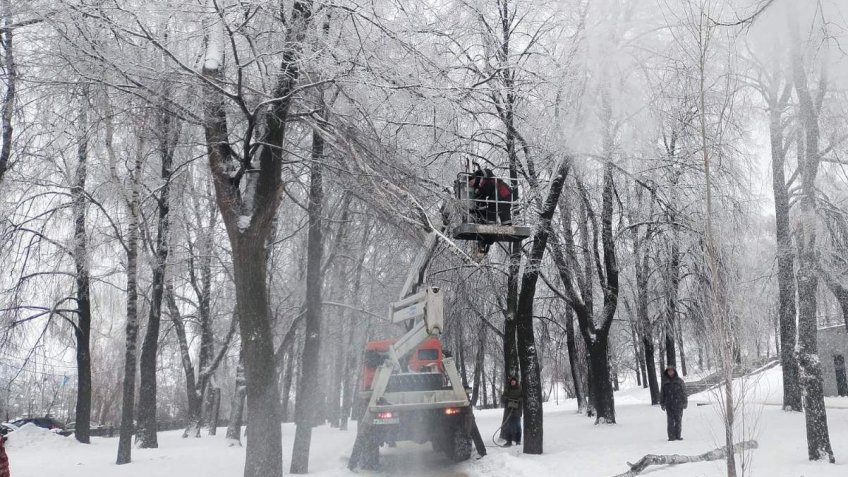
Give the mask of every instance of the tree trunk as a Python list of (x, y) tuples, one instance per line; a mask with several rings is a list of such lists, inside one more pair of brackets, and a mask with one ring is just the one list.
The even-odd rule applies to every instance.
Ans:
[(608, 336), (603, 336), (599, 333), (597, 338), (591, 345), (589, 356), (591, 361), (592, 377), (592, 385), (594, 389), (594, 399), (593, 403), (596, 414), (596, 423), (615, 424), (614, 395), (610, 372), (608, 352)]
[[(795, 353), (797, 331), (796, 326), (796, 296), (794, 266), (794, 254), (790, 226), (790, 215), (789, 196), (785, 176), (785, 165), (786, 153), (784, 146), (782, 119), (783, 108), (789, 99), (789, 94), (784, 94), (785, 99), (773, 98), (769, 105), (769, 126), (772, 166), (772, 184), (775, 208), (775, 226), (777, 257), (778, 310), (780, 353), (783, 378), (783, 407), (785, 411), (802, 411), (802, 391), (800, 383), (800, 374)], [(787, 87), (786, 92), (792, 91)]]
[(647, 382), (643, 387), (643, 378), (642, 380), (643, 373), (640, 373), (644, 368), (642, 364), (642, 360), (640, 354), (636, 329), (636, 326), (631, 319), (630, 325), (631, 337), (631, 342), (633, 349), (634, 355), (635, 372), (637, 380), (637, 386), (647, 388)]
[[(79, 124), (80, 133), (78, 137), (76, 183), (72, 189), (74, 221), (74, 256), (76, 275), (77, 322), (74, 329), (76, 339), (77, 391), (75, 417), (76, 424), (74, 432), (75, 438), (82, 443), (90, 443), (91, 404), (92, 388), (90, 342), (91, 324), (91, 309), (90, 292), (89, 255), (86, 224), (87, 199), (85, 190), (87, 174), (88, 142), (88, 87), (84, 86), (81, 102)], [(4, 137), (3, 148), (7, 146), (6, 138)]]
[(236, 375), (233, 397), (231, 402), (229, 420), (226, 433), (226, 437), (229, 446), (236, 446), (241, 447), (241, 430), (246, 394), (246, 385), (241, 355), (240, 355)]
[(472, 382), (472, 393), (471, 402), (472, 406), (476, 406), (479, 401), (481, 386), (481, 379), (485, 371), (485, 353), (487, 333), (486, 324), (481, 321), (480, 328), (478, 331), (478, 338)]
[(642, 336), (642, 347), (644, 351), (644, 357), (647, 376), (647, 382), (650, 392), (652, 405), (659, 405), (660, 391), (658, 384), (653, 335), (653, 325), (650, 320), (648, 291), (649, 285), (649, 254), (643, 245), (638, 233), (634, 231), (634, 248), (637, 252), (635, 262), (636, 286), (636, 311)]
[(168, 308), (170, 317), (173, 324), (180, 351), (181, 362), (185, 376), (185, 382), (187, 398), (187, 423), (182, 437), (186, 438), (192, 433), (199, 438), (199, 430), (201, 415), (201, 407), (202, 403), (201, 398), (197, 391), (196, 377), (191, 359), (190, 352), (185, 329), (185, 325), (176, 303), (175, 294), (172, 283), (169, 281), (166, 285), (166, 301)]
[(303, 368), (297, 391), (296, 428), (290, 472), (294, 474), (308, 473), (310, 446), (313, 426), (316, 420), (316, 410), (314, 404), (320, 402), (320, 383), (318, 378), (321, 342), (322, 296), (323, 277), (321, 269), (323, 252), (322, 217), (324, 201), (323, 178), (321, 162), (324, 155), (324, 142), (318, 131), (313, 131), (312, 146), (311, 178), (308, 207), (308, 238), (306, 292), (305, 334), (302, 361)]
[[(14, 29), (6, 28), (0, 34), (0, 44), (3, 50), (3, 66), (5, 70), (5, 78), (6, 90), (3, 100), (0, 116), (2, 123), (2, 131), (0, 135), (0, 181), (1, 186), (11, 158), (11, 149), (13, 141), (13, 115), (16, 101), (17, 69), (14, 53), (13, 42)], [(12, 23), (11, 0), (3, 0), (1, 5), (3, 10), (2, 14), (3, 24), (8, 25)]]
[[(680, 263), (679, 236), (676, 232), (673, 233), (668, 268), (666, 299), (665, 342), (667, 366), (672, 366), (677, 367), (676, 350), (675, 341), (678, 326), (677, 311), (678, 292), (680, 279), (679, 275)], [(675, 220), (673, 214), (671, 220)]]
[[(171, 171), (177, 138), (172, 116), (163, 106), (158, 113), (159, 150), (161, 159), (161, 178), (163, 182), (157, 202), (158, 212), (158, 221), (152, 277), (152, 292), (146, 332), (141, 351), (138, 414), (138, 427), (136, 431), (136, 445), (140, 448), (158, 448), (157, 431), (157, 382), (156, 382), (159, 335), (165, 276), (169, 252)], [(169, 85), (165, 85), (164, 97), (169, 98)]]
[[(282, 473), (282, 453), (280, 419), (280, 399), (274, 353), (270, 306), (267, 283), (266, 245), (279, 209), (281, 197), (286, 132), (290, 109), (300, 76), (300, 56), (312, 18), (312, 2), (295, 0), (285, 21), (286, 31), (280, 61), (271, 96), (260, 117), (245, 115), (241, 117), (248, 132), (240, 146), (242, 154), (234, 154), (227, 119), (227, 99), (214, 85), (225, 83), (224, 68), (225, 34), (215, 2), (207, 15), (207, 45), (202, 72), (206, 82), (203, 87), (203, 121), (210, 171), (214, 179), (217, 203), (221, 211), (232, 248), (233, 266), (239, 326), (244, 355), (244, 366), (247, 385), (247, 433), (244, 477), (280, 477)], [(261, 123), (261, 134), (253, 145), (257, 125)]]
[(137, 280), (139, 228), (139, 211), (142, 152), (137, 150), (134, 172), (132, 179), (132, 190), (128, 201), (129, 221), (126, 241), (127, 259), (127, 307), (125, 359), (121, 420), (117, 460), (118, 465), (131, 463), (132, 439), (134, 431), (135, 391), (137, 353), (138, 315), (137, 305), (138, 299)]
[(804, 130), (804, 147), (803, 161), (799, 161), (801, 196), (799, 203), (799, 221), (796, 229), (798, 265), (797, 277), (798, 295), (798, 357), (801, 370), (801, 383), (803, 387), (808, 450), (808, 459), (835, 461), (830, 441), (826, 411), (824, 400), (822, 370), (817, 348), (817, 301), (818, 273), (816, 233), (817, 225), (816, 218), (816, 176), (820, 160), (819, 143), (820, 134), (818, 112), (826, 90), (826, 74), (822, 73), (822, 80), (818, 90), (819, 104), (815, 102), (808, 87), (797, 27), (793, 32), (793, 39), (796, 43), (792, 57), (793, 76), (799, 102), (800, 120)]
[(541, 377), (541, 367), (537, 356), (533, 318), (533, 304), (542, 261), (547, 245), (548, 238), (551, 234), (551, 221), (559, 201), (570, 165), (570, 158), (562, 158), (551, 183), (547, 198), (539, 214), (539, 223), (534, 231), (532, 249), (522, 279), (516, 317), (518, 356), (521, 372), (521, 379), (524, 396), (524, 441), (523, 452), (527, 454), (541, 454), (543, 450), (543, 399)]
[(573, 380), (575, 397), (578, 403), (578, 410), (583, 410), (585, 399), (582, 382), (578, 354), (575, 337), (574, 322), (574, 312), (571, 307), (567, 307), (565, 314), (566, 342), (569, 358), (569, 364)]
[(287, 354), (285, 369), (283, 376), (282, 390), (281, 393), (282, 405), (280, 418), (283, 423), (291, 422), (292, 420), (290, 415), (291, 401), (290, 397), (294, 373), (294, 362), (296, 358), (295, 346), (292, 344), (290, 349)]
[(220, 413), (221, 389), (216, 386), (210, 386), (209, 398), (208, 427), (208, 435), (213, 436), (217, 435), (217, 430), (219, 422)]
[(281, 429), (279, 423), (279, 410), (280, 404), (273, 355), (274, 355), (268, 303), (264, 238), (243, 236), (233, 240), (233, 262), (239, 318), (244, 356), (244, 366), (247, 385), (247, 436), (245, 477), (277, 477), (282, 475)]
[(684, 348), (682, 325), (678, 319), (678, 325), (676, 328), (676, 333), (677, 345), (679, 350), (681, 375), (685, 377), (688, 373)]
[[(516, 319), (518, 300), (519, 277), (521, 261), (521, 253), (520, 244), (515, 243), (510, 246), (509, 265), (509, 274), (507, 278), (507, 289), (506, 314), (504, 324), (503, 353), (504, 359), (503, 369), (504, 373), (503, 378), (504, 388), (505, 390), (510, 377), (519, 377), (519, 362), (517, 346), (517, 328)], [(502, 421), (506, 420), (510, 411), (504, 407)], [(506, 430), (502, 427), (499, 438), (504, 439)]]

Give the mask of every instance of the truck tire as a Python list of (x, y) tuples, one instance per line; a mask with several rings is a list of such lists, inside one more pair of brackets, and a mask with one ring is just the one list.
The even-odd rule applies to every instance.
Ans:
[(465, 430), (464, 426), (455, 426), (451, 436), (450, 446), (447, 453), (453, 462), (460, 462), (468, 460), (470, 458), (472, 451), (472, 439)]

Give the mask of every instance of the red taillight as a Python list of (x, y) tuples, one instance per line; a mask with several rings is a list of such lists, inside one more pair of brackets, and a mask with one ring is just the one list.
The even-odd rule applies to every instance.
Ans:
[(391, 412), (381, 412), (377, 414), (377, 418), (380, 419), (390, 419), (394, 417), (394, 414)]
[(455, 415), (460, 413), (462, 411), (458, 408), (446, 408), (445, 410), (445, 414), (448, 415)]

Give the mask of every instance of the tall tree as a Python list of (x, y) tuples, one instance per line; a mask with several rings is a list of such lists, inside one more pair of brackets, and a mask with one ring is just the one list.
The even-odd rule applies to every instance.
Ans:
[(3, 0), (0, 4), (2, 11), (0, 19), (0, 47), (2, 47), (3, 57), (2, 65), (5, 75), (6, 90), (2, 100), (2, 107), (0, 107), (0, 125), (3, 129), (0, 133), (0, 185), (7, 170), (11, 157), (13, 133), (13, 115), (15, 107), (18, 76), (13, 43), (14, 34), (13, 13), (10, 0)]
[(90, 443), (91, 397), (92, 391), (90, 342), (92, 313), (91, 308), (88, 234), (87, 227), (87, 206), (86, 185), (89, 148), (89, 85), (83, 85), (80, 100), (77, 145), (77, 160), (76, 181), (70, 192), (73, 198), (74, 228), (74, 245), (73, 254), (75, 266), (77, 315), (77, 321), (74, 326), (76, 341), (77, 383), (77, 391), (74, 436), (81, 443)]
[(816, 179), (820, 163), (820, 130), (819, 117), (828, 89), (826, 65), (822, 68), (816, 90), (812, 91), (809, 85), (803, 49), (799, 33), (799, 26), (794, 24), (791, 32), (793, 43), (791, 64), (795, 90), (798, 101), (800, 122), (803, 129), (802, 140), (798, 145), (799, 157), (798, 167), (800, 182), (799, 218), (795, 230), (798, 265), (797, 273), (798, 299), (798, 359), (801, 370), (801, 381), (804, 391), (804, 402), (809, 460), (827, 460), (833, 464), (835, 460), (830, 440), (824, 398), (822, 369), (818, 355), (817, 332), (818, 268), (817, 227), (817, 196)]
[[(207, 21), (207, 45), (203, 64), (204, 126), (208, 157), (218, 203), (232, 248), (234, 278), (247, 386), (247, 438), (244, 477), (279, 477), (282, 473), (281, 430), (279, 424), (280, 401), (275, 369), (270, 307), (267, 285), (266, 245), (271, 234), (281, 200), (283, 155), (289, 114), (300, 77), (300, 56), (313, 14), (311, 1), (295, 0), (290, 15), (281, 17), (286, 28), (280, 67), (270, 97), (255, 115), (242, 107), (240, 119), (247, 132), (238, 146), (231, 141), (227, 113), (227, 100), (234, 98), (224, 87), (225, 15), (211, 1)], [(244, 107), (243, 97), (237, 96), (234, 101)], [(280, 2), (280, 13), (286, 12), (285, 2)], [(235, 60), (241, 77), (243, 65)], [(235, 154), (236, 147), (240, 147), (242, 154)]]
[[(550, 187), (543, 204), (539, 209), (539, 219), (535, 229), (528, 262), (522, 275), (516, 317), (518, 359), (521, 369), (521, 380), (524, 393), (524, 454), (541, 454), (543, 450), (543, 402), (541, 372), (535, 337), (533, 308), (537, 283), (541, 270), (541, 264), (551, 232), (551, 223), (558, 204), (571, 163), (571, 156), (565, 156), (553, 171)], [(533, 187), (538, 187), (538, 181), (533, 179)]]
[(302, 376), (298, 383), (296, 414), (296, 430), (292, 453), (290, 472), (294, 474), (308, 473), (308, 468), (312, 428), (316, 424), (317, 410), (317, 403), (321, 401), (320, 395), (319, 364), (321, 344), (322, 300), (323, 275), (322, 271), (324, 246), (322, 228), (323, 220), (324, 196), (322, 164), (324, 153), (324, 141), (318, 131), (313, 131), (310, 168), (311, 172), (308, 205), (307, 269), (306, 284), (305, 335), (301, 360)]
[[(127, 310), (126, 320), (124, 372), (121, 418), (118, 451), (116, 463), (120, 465), (130, 463), (132, 450), (132, 438), (134, 431), (137, 351), (138, 319), (138, 268), (140, 221), (140, 188), (143, 158), (143, 140), (139, 139), (130, 180), (130, 191), (124, 198), (127, 211), (127, 228), (125, 246), (127, 258), (126, 266)], [(112, 142), (113, 128), (110, 118), (106, 124), (107, 148), (115, 177), (115, 166), (117, 159)]]
[(802, 411), (802, 390), (797, 359), (795, 353), (797, 328), (796, 321), (796, 299), (794, 255), (790, 225), (790, 212), (789, 189), (785, 176), (787, 152), (793, 141), (787, 137), (786, 131), (788, 124), (785, 114), (792, 96), (792, 84), (786, 81), (781, 88), (779, 78), (775, 75), (765, 84), (759, 84), (759, 89), (767, 105), (769, 117), (769, 129), (773, 193), (775, 209), (775, 228), (777, 252), (778, 319), (779, 325), (780, 356), (783, 376), (783, 409), (789, 411)]
[(170, 202), (174, 156), (179, 137), (179, 124), (166, 106), (172, 97), (170, 80), (166, 80), (163, 90), (163, 104), (156, 113), (156, 130), (161, 167), (160, 176), (162, 182), (156, 202), (158, 217), (155, 245), (151, 251), (154, 255), (152, 263), (152, 291), (147, 326), (140, 356), (140, 374), (136, 442), (139, 448), (158, 448), (157, 430), (157, 359), (162, 306), (165, 289), (165, 277), (170, 249)]

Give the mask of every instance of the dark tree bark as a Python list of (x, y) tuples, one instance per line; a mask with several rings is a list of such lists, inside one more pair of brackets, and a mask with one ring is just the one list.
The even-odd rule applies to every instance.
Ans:
[(785, 167), (787, 151), (791, 142), (785, 136), (785, 128), (783, 114), (791, 98), (792, 87), (788, 83), (780, 93), (778, 84), (772, 84), (768, 89), (763, 91), (769, 110), (769, 128), (771, 152), (772, 181), (775, 209), (775, 225), (777, 256), (778, 311), (780, 354), (783, 378), (783, 408), (787, 411), (802, 411), (802, 391), (798, 364), (795, 352), (797, 328), (796, 321), (796, 296), (794, 262), (794, 255), (790, 224), (790, 209), (788, 187), (785, 176)]
[[(224, 47), (223, 30), (211, 31), (216, 48), (210, 49), (204, 62), (204, 126), (210, 169), (213, 175), (217, 201), (225, 224), (232, 249), (234, 278), (247, 384), (247, 440), (244, 477), (280, 477), (282, 473), (281, 429), (279, 423), (280, 400), (274, 354), (270, 307), (267, 285), (266, 243), (271, 234), (281, 200), (282, 168), (286, 129), (290, 109), (300, 76), (299, 59), (312, 17), (312, 1), (295, 0), (286, 23), (286, 31), (279, 74), (261, 118), (249, 114), (243, 117), (247, 131), (239, 145), (242, 151), (240, 155), (233, 154), (227, 122), (226, 98), (216, 86), (223, 83), (223, 57), (219, 53)], [(255, 144), (253, 135), (258, 124), (263, 124), (262, 132)], [(281, 1), (281, 11), (288, 10)]]
[[(487, 337), (487, 328), (485, 323), (481, 320), (480, 327), (478, 331), (478, 338), (472, 382), (472, 390), (471, 405), (476, 406), (479, 401), (481, 386), (481, 379), (485, 372), (485, 352)], [(485, 393), (485, 383), (483, 389)]]
[(818, 262), (816, 210), (817, 204), (816, 178), (820, 161), (819, 141), (820, 137), (819, 115), (827, 88), (826, 73), (822, 73), (815, 99), (808, 85), (797, 27), (792, 29), (795, 45), (792, 56), (792, 66), (795, 89), (798, 97), (800, 121), (803, 128), (803, 143), (797, 147), (804, 152), (798, 165), (801, 189), (801, 197), (799, 201), (799, 220), (795, 231), (798, 262), (797, 278), (798, 294), (798, 357), (801, 370), (801, 383), (804, 389), (805, 418), (809, 459), (835, 461), (830, 441), (824, 397), (822, 371), (817, 348), (817, 315)]
[[(76, 342), (77, 378), (77, 393), (75, 415), (76, 424), (74, 431), (75, 438), (82, 443), (90, 443), (91, 404), (92, 388), (90, 342), (91, 324), (91, 307), (88, 238), (86, 225), (87, 209), (86, 185), (88, 150), (88, 107), (88, 87), (84, 85), (81, 97), (79, 124), (80, 133), (78, 138), (76, 182), (72, 189), (74, 221), (74, 254), (76, 286), (77, 321), (74, 327)], [(5, 136), (3, 147), (7, 145)]]
[(226, 433), (226, 437), (229, 446), (236, 446), (241, 447), (241, 431), (244, 407), (246, 399), (246, 384), (242, 359), (240, 354), (236, 375), (233, 397), (231, 402), (229, 420)]
[[(635, 275), (636, 281), (635, 295), (637, 320), (639, 327), (644, 355), (644, 360), (647, 377), (647, 385), (650, 389), (652, 406), (659, 404), (660, 396), (660, 391), (657, 379), (657, 371), (654, 357), (655, 353), (653, 335), (653, 324), (650, 319), (648, 289), (649, 291), (649, 264), (650, 256), (647, 243), (653, 235), (653, 230), (648, 228), (644, 235), (640, 235), (639, 230), (634, 227), (633, 234)], [(636, 192), (637, 207), (641, 207), (642, 189), (638, 188)]]
[(281, 394), (281, 411), (280, 420), (285, 423), (292, 422), (291, 413), (291, 401), (290, 397), (294, 379), (294, 363), (296, 359), (296, 351), (295, 343), (291, 342), (289, 350), (286, 352), (285, 367), (283, 373), (282, 389)]
[[(138, 448), (158, 448), (156, 361), (158, 352), (159, 336), (165, 277), (170, 244), (170, 202), (171, 176), (176, 145), (179, 137), (178, 126), (170, 112), (163, 106), (157, 113), (159, 149), (161, 164), (160, 176), (163, 182), (157, 199), (158, 221), (153, 264), (151, 301), (146, 332), (141, 351), (138, 413), (137, 418), (138, 424), (135, 437)], [(165, 84), (163, 96), (167, 100), (170, 96), (170, 85)]]
[(675, 327), (676, 333), (677, 346), (679, 351), (680, 359), (680, 365), (681, 375), (685, 377), (688, 373), (686, 360), (686, 356), (684, 348), (683, 333), (682, 328), (682, 324), (678, 319), (678, 325), (679, 326)]
[(569, 365), (573, 381), (575, 397), (578, 403), (578, 410), (582, 411), (585, 405), (585, 396), (582, 375), (575, 336), (574, 323), (574, 313), (572, 307), (567, 307), (565, 314), (566, 342), (569, 358)]
[(324, 154), (324, 141), (318, 132), (314, 131), (312, 135), (311, 174), (308, 208), (308, 221), (305, 332), (303, 352), (301, 360), (303, 368), (297, 391), (296, 428), (290, 472), (294, 474), (308, 473), (309, 458), (312, 429), (316, 421), (316, 410), (314, 403), (321, 402), (321, 394), (319, 376), (319, 366), (321, 342), (322, 298), (323, 277), (322, 268), (323, 245), (322, 220), (324, 201), (322, 161)]
[(571, 158), (564, 158), (555, 170), (547, 197), (539, 215), (539, 222), (534, 233), (529, 259), (521, 279), (521, 287), (516, 316), (518, 355), (521, 372), (521, 380), (524, 393), (524, 442), (523, 451), (527, 454), (541, 454), (543, 450), (543, 400), (540, 363), (537, 354), (533, 318), (533, 304), (541, 266), (548, 239), (551, 234), (551, 221), (559, 201), (571, 162)]
[[(585, 300), (586, 293), (582, 299), (575, 289), (571, 273), (558, 238), (554, 233), (551, 238), (554, 262), (558, 270), (570, 306), (574, 309), (589, 356), (589, 384), (590, 396), (596, 415), (596, 423), (615, 423), (614, 398), (609, 366), (608, 345), (609, 333), (617, 306), (619, 285), (618, 280), (618, 271), (612, 226), (614, 186), (612, 164), (606, 164), (604, 170), (601, 221), (601, 242), (603, 250), (603, 258), (598, 251), (597, 231), (594, 242), (594, 261), (599, 278), (602, 284), (604, 300), (600, 326), (596, 326), (591, 312)], [(572, 244), (568, 244), (570, 257), (575, 257), (576, 253)], [(581, 191), (584, 195), (584, 202), (588, 213), (588, 206), (585, 191)], [(586, 280), (591, 280), (591, 275), (587, 274)]]
[(216, 435), (219, 421), (220, 413), (221, 391), (219, 387), (213, 385), (214, 381), (210, 381), (208, 412), (208, 434), (212, 436)]
[[(507, 294), (503, 338), (503, 354), (504, 358), (503, 369), (503, 381), (505, 390), (510, 377), (519, 377), (519, 362), (517, 344), (517, 325), (516, 320), (518, 301), (519, 276), (521, 263), (520, 244), (515, 243), (510, 245), (509, 266), (507, 281)], [(509, 411), (504, 407), (502, 420), (506, 421)], [(505, 439), (505, 429), (501, 428), (500, 439)]]

